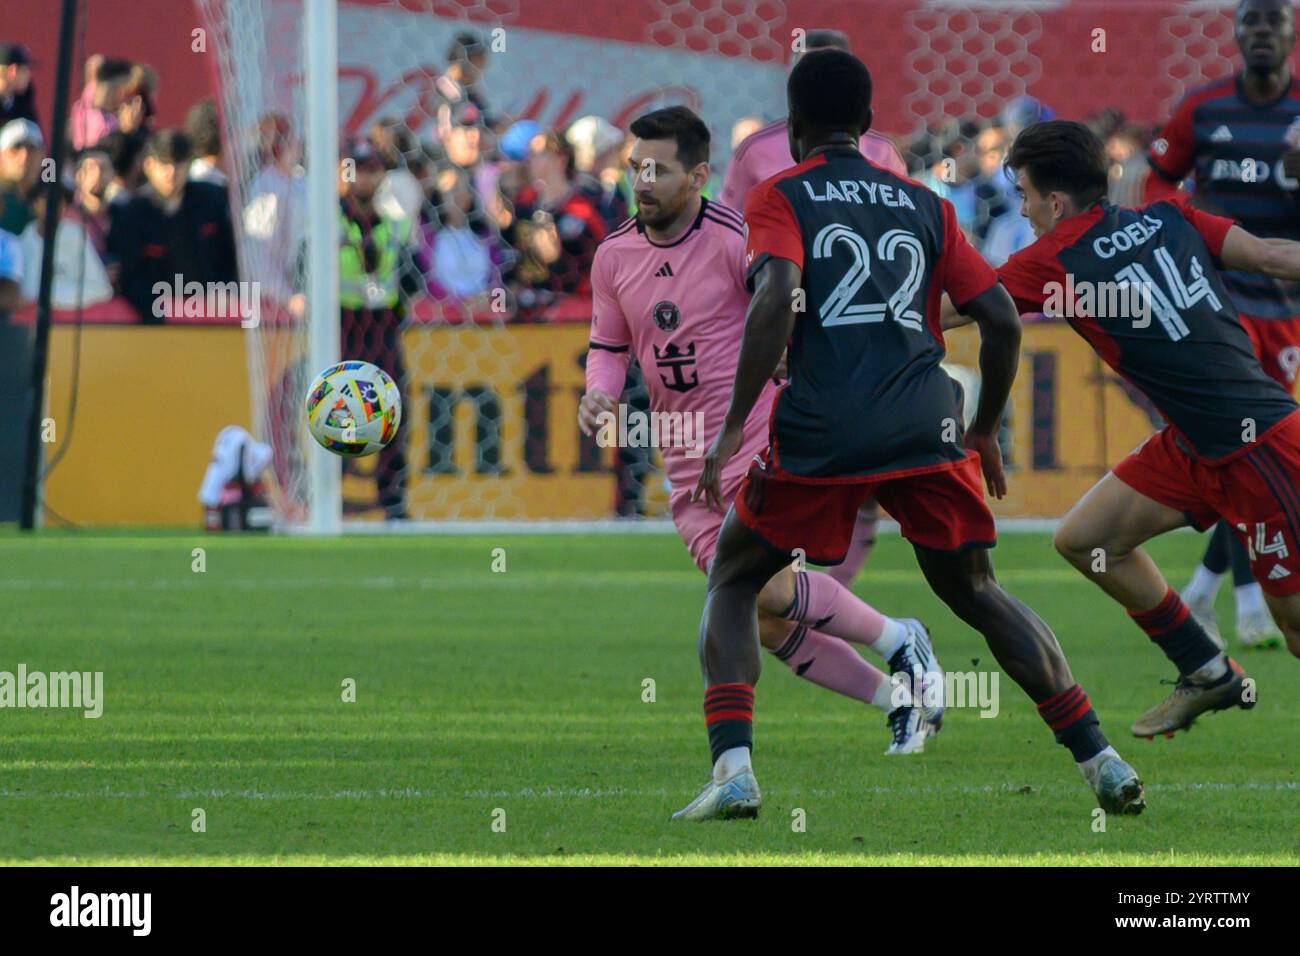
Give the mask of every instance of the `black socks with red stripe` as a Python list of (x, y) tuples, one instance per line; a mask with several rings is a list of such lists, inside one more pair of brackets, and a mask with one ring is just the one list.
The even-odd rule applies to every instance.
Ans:
[(1091, 706), (1089, 698), (1079, 685), (1075, 685), (1036, 705), (1039, 714), (1053, 731), (1058, 742), (1070, 750), (1076, 762), (1081, 763), (1088, 760), (1109, 746), (1108, 740), (1100, 729), (1099, 720)]
[(716, 763), (721, 754), (733, 748), (744, 747), (752, 750), (752, 719), (754, 696), (753, 686), (745, 683), (725, 683), (710, 686), (706, 689), (704, 701), (704, 712), (709, 737), (712, 761)]
[(1131, 618), (1161, 649), (1182, 675), (1192, 674), (1220, 655), (1221, 651), (1193, 616), (1178, 593), (1171, 587), (1164, 599), (1153, 609), (1143, 612), (1129, 612)]

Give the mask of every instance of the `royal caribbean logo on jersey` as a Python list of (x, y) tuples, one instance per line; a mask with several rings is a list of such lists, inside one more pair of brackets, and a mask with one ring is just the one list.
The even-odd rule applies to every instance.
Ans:
[[(657, 345), (653, 347), (657, 369), (669, 371), (669, 375), (660, 375), (661, 380), (666, 387), (674, 391), (685, 393), (698, 385), (698, 374), (694, 369), (696, 358), (695, 342), (692, 342), (684, 351), (671, 342), (661, 351)], [(689, 370), (690, 378), (685, 376)]]
[(662, 300), (653, 307), (652, 316), (658, 328), (663, 331), (670, 332), (678, 328), (680, 324), (680, 311), (674, 303), (668, 300)]

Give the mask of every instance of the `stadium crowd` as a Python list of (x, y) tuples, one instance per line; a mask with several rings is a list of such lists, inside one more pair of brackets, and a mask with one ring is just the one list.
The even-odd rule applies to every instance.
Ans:
[[(475, 315), (524, 321), (544, 320), (564, 298), (588, 294), (590, 265), (598, 242), (635, 209), (626, 161), (629, 137), (601, 116), (586, 115), (558, 131), (495, 109), (484, 88), (491, 55), (481, 38), (467, 31), (454, 37), (424, 127), (413, 130), (395, 117), (384, 115), (343, 146), (339, 175), (344, 313), (380, 306), (389, 312), (380, 324)], [(123, 298), (145, 324), (168, 320), (152, 289), (178, 275), (199, 283), (256, 280), (267, 307), (300, 316), (304, 308), (303, 263), (307, 222), (301, 132), (282, 114), (261, 116), (251, 155), (233, 157), (223, 147), (219, 110), (211, 98), (192, 105), (181, 129), (159, 128), (155, 117), (158, 77), (149, 66), (97, 53), (85, 63), (86, 82), (66, 119), (71, 175), (62, 183), (52, 300), (55, 310), (73, 310)], [(1005, 150), (1020, 127), (1053, 114), (1028, 96), (1014, 100), (994, 119), (952, 118), (897, 143), (912, 175), (953, 202), (962, 229), (994, 265), (1032, 239), (1002, 164)], [(49, 127), (37, 116), (28, 49), (20, 43), (0, 42), (0, 316), (35, 301), (39, 283)], [(1106, 141), (1113, 163), (1113, 199), (1121, 205), (1137, 205), (1151, 130), (1108, 108), (1087, 119)], [(729, 132), (733, 148), (765, 121), (755, 116), (740, 118)], [(235, 250), (237, 225), (244, 241), (243, 277)], [(721, 169), (705, 194), (721, 192)]]

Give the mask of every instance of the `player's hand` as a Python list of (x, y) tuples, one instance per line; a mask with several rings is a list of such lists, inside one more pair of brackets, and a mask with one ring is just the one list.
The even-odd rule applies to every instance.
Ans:
[(583, 395), (579, 402), (578, 413), (578, 422), (582, 433), (590, 437), (600, 425), (598, 418), (602, 412), (617, 414), (615, 401), (613, 397), (601, 390), (594, 390)]
[(1001, 452), (995, 433), (967, 431), (964, 442), (967, 449), (975, 452), (979, 455), (982, 470), (989, 494), (996, 499), (1004, 498), (1008, 490), (1003, 468)]
[(725, 510), (721, 488), (721, 476), (725, 467), (740, 449), (743, 438), (743, 426), (730, 426), (725, 425), (706, 454), (703, 469), (691, 498), (692, 503), (698, 501), (703, 496), (711, 509), (721, 512)]

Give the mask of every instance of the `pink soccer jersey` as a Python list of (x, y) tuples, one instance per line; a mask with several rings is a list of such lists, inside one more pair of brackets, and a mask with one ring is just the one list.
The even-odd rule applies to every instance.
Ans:
[[(752, 187), (778, 173), (795, 165), (789, 150), (785, 119), (781, 119), (759, 129), (744, 140), (733, 153), (727, 168), (724, 184), (720, 197), (722, 203), (742, 210), (748, 193)], [(906, 166), (894, 144), (883, 134), (870, 130), (861, 137), (858, 149), (866, 159), (898, 175), (907, 176)]]
[[(741, 214), (725, 206), (702, 198), (700, 212), (690, 227), (677, 239), (663, 243), (651, 241), (635, 216), (613, 231), (598, 247), (592, 269), (593, 315), (587, 370), (587, 391), (600, 390), (616, 397), (621, 393), (630, 356), (635, 355), (643, 371), (653, 412), (703, 412), (705, 428), (695, 455), (682, 447), (660, 448), (675, 498), (693, 491), (703, 466), (703, 455), (720, 430), (730, 399), (750, 294), (744, 282), (744, 244)], [(769, 382), (746, 422), (744, 445), (724, 470), (723, 485), (743, 474), (767, 441), (767, 419), (776, 388)]]

